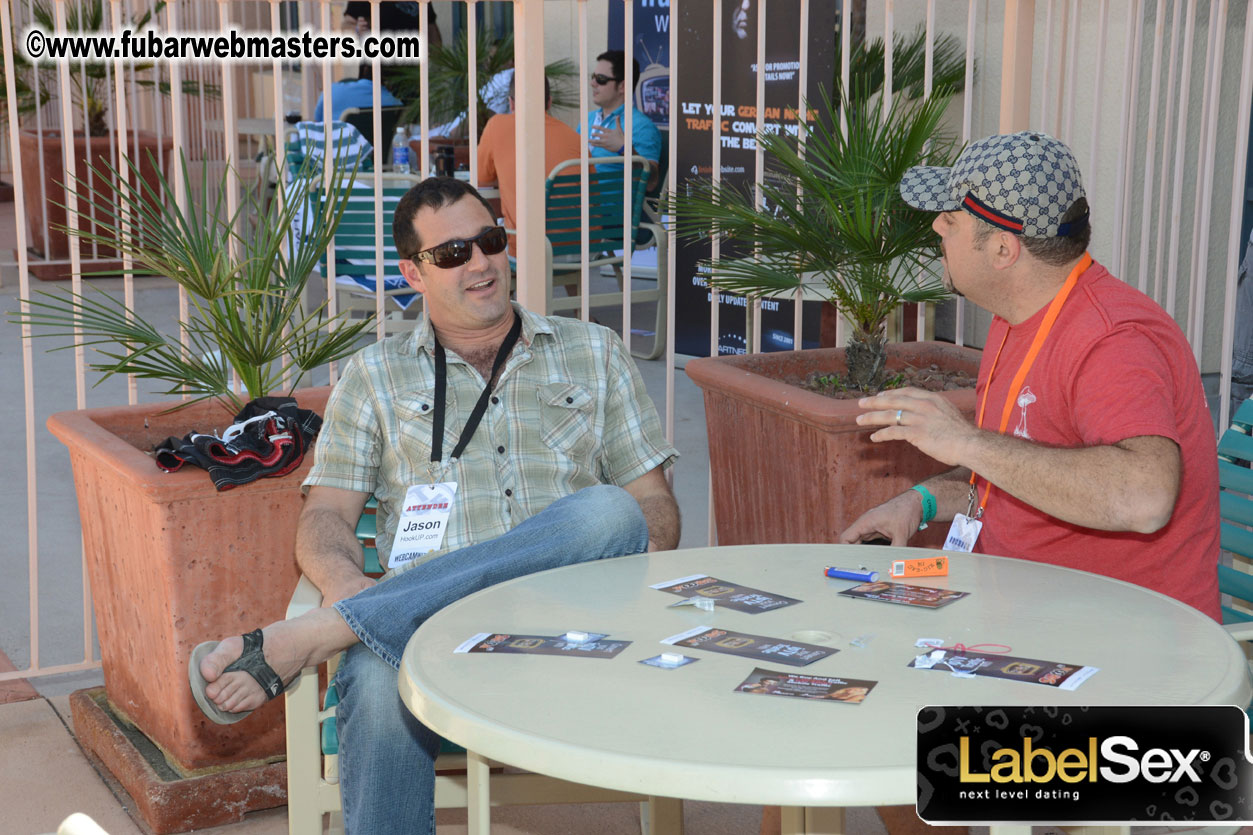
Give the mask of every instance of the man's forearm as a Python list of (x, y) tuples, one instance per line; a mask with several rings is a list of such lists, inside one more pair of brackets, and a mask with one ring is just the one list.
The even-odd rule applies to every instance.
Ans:
[(678, 507), (661, 465), (622, 486), (639, 504), (649, 532), (649, 550), (670, 550), (678, 546), (680, 530), (680, 520)]
[(662, 495), (653, 495), (638, 500), (649, 531), (649, 540), (654, 550), (671, 550), (677, 547), (680, 536), (680, 517), (677, 505), (672, 496)]
[(1133, 437), (1117, 444), (1074, 448), (1049, 447), (1019, 438), (983, 431), (971, 441), (963, 458), (973, 470), (1000, 490), (1064, 522), (1100, 530), (1152, 533), (1168, 522), (1177, 496), (1180, 470), (1178, 448), (1171, 439), (1155, 436)]
[(299, 568), (324, 594), (324, 605), (329, 605), (372, 585), (374, 581), (364, 576), (362, 550), (353, 530), (346, 527), (342, 518), (332, 510), (306, 509), (301, 518), (297, 533), (296, 555)]
[[(1182, 468), (1180, 447), (1168, 437), (1148, 434), (1130, 437), (1112, 444), (1096, 444), (1080, 447), (1054, 447), (977, 428), (951, 404), (934, 393), (908, 388), (888, 391), (858, 401), (864, 411), (857, 419), (859, 426), (880, 426), (870, 437), (873, 442), (907, 441), (925, 454), (948, 465), (969, 468), (1000, 490), (1059, 520), (1092, 529), (1152, 533), (1169, 522), (1179, 490)], [(962, 500), (954, 483), (945, 482), (942, 506), (947, 514)]]
[(964, 467), (957, 467), (924, 480), (921, 484), (935, 496), (937, 508), (934, 519), (938, 521), (951, 521), (957, 513), (965, 513), (968, 507), (970, 470)]
[(921, 492), (909, 488), (886, 501), (863, 512), (840, 533), (837, 541), (845, 543), (887, 541), (896, 546), (905, 546), (924, 521), (946, 522), (967, 508), (969, 471), (960, 467), (930, 477), (920, 484), (936, 498), (936, 513), (930, 520), (926, 520), (924, 498)]

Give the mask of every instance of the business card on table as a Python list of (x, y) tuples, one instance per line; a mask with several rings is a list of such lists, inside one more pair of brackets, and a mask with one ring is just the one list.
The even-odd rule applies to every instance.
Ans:
[(743, 586), (706, 575), (692, 575), (652, 585), (650, 587), (686, 598), (700, 597), (714, 600), (717, 606), (753, 614), (801, 603), (801, 600)]
[(948, 671), (957, 675), (990, 677), (1055, 687), (1072, 692), (1100, 669), (1095, 667), (995, 654), (972, 652), (953, 649), (936, 649), (926, 654), (915, 657), (907, 666), (916, 668)]
[(533, 654), (604, 658), (613, 658), (629, 645), (631, 641), (615, 641), (597, 640), (574, 642), (563, 636), (516, 635), (497, 633), (479, 633), (464, 642), (455, 649), (455, 653)]
[(940, 608), (967, 596), (969, 592), (958, 591), (915, 585), (879, 581), (861, 584), (839, 592), (841, 596), (935, 609)]
[(736, 692), (792, 697), (860, 704), (878, 682), (870, 680), (848, 679), (836, 677), (811, 675), (756, 668), (745, 681), (735, 688)]
[(698, 626), (684, 632), (662, 639), (661, 643), (734, 655), (794, 666), (804, 666), (836, 653), (838, 649), (783, 639), (753, 635), (705, 626)]

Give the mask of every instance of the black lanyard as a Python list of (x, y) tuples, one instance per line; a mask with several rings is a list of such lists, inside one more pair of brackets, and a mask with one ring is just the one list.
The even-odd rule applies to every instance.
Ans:
[[(449, 460), (457, 460), (473, 436), (485, 412), (494, 384), (496, 376), (519, 339), (522, 324), (520, 316), (515, 312), (514, 323), (501, 345), (493, 363), (492, 369), (483, 391), (470, 415)], [(435, 351), (435, 408), (432, 443), (431, 462), (435, 464), (441, 462), (445, 418), (447, 381), (446, 354), (436, 335), (434, 339)]]

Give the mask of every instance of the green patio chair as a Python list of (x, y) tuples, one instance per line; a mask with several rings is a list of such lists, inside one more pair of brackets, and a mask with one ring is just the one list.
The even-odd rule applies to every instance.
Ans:
[(1239, 640), (1253, 640), (1253, 573), (1253, 523), (1253, 444), (1253, 397), (1237, 409), (1230, 426), (1218, 440), (1220, 495), (1221, 549), (1231, 555), (1231, 565), (1220, 563), (1218, 570), (1220, 591), (1223, 596), (1222, 615), (1224, 626)]
[[(375, 288), (377, 264), (372, 176), (367, 174), (358, 176), (357, 187), (346, 191), (344, 213), (334, 237), (335, 251), (335, 283), (337, 310), (348, 311), (351, 318), (365, 317), (376, 312)], [(384, 184), (382, 201), (384, 276), (384, 315), (388, 320), (388, 331), (413, 327), (422, 308), (421, 297), (408, 286), (399, 270), (399, 258), (392, 235), (392, 222), (396, 206), (408, 189), (407, 185), (391, 186)], [(324, 276), (328, 272), (325, 257), (320, 266)]]
[[(548, 175), (545, 186), (546, 206), (546, 256), (548, 311), (552, 313), (580, 310), (582, 234), (580, 159), (572, 159), (558, 164)], [(612, 266), (621, 283), (623, 262), (623, 179), (621, 167), (626, 157), (594, 157), (595, 166), (618, 165), (613, 173), (598, 173), (595, 167), (589, 169), (588, 194), (589, 268), (595, 272), (604, 266)], [(634, 356), (650, 360), (658, 358), (665, 349), (667, 298), (667, 236), (659, 225), (642, 220), (645, 190), (652, 164), (643, 157), (635, 155), (632, 159), (632, 205), (630, 241), (638, 247), (657, 246), (656, 288), (631, 293), (632, 303), (656, 302), (653, 346), (649, 352), (633, 351)], [(589, 308), (622, 305), (623, 292), (589, 294)], [(554, 296), (554, 287), (565, 286), (568, 296)]]

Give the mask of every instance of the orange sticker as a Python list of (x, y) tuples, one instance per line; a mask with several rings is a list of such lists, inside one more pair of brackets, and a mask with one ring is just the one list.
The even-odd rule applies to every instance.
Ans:
[(949, 571), (948, 557), (943, 556), (893, 561), (891, 565), (890, 576), (896, 578), (906, 578), (947, 575)]

